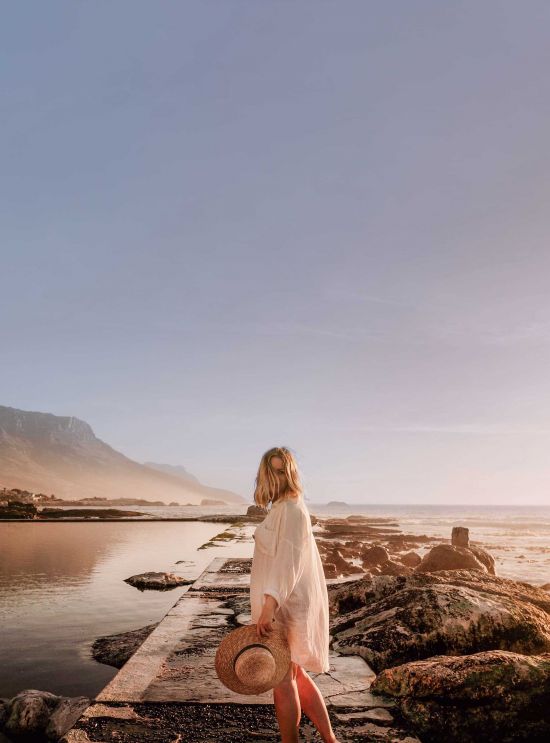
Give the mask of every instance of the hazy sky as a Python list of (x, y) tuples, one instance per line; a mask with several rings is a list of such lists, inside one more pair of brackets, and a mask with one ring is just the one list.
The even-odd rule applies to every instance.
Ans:
[(546, 503), (550, 486), (550, 6), (549, 2), (331, 1), (60, 2), (36, 1), (5, 6), (0, 31), (0, 405), (80, 417), (90, 423), (97, 436), (132, 458), (184, 465), (204, 482), (250, 496), (260, 456), (269, 446), (288, 445), (298, 454), (309, 500), (390, 503)]

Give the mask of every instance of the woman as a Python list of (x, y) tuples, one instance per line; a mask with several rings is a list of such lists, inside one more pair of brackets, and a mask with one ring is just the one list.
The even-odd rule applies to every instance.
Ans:
[(329, 671), (329, 635), (328, 596), (323, 568), (312, 530), (309, 512), (303, 500), (303, 492), (296, 462), (290, 450), (284, 447), (276, 447), (265, 452), (261, 459), (256, 479), (254, 498), (256, 505), (263, 507), (271, 506), (267, 516), (254, 532), (255, 544), (250, 583), (251, 618), (260, 639), (271, 632), (275, 621), (284, 629), (291, 652), (291, 662), (289, 670), (282, 682), (273, 689), (275, 708), (283, 743), (297, 743), (302, 709), (318, 730), (324, 743), (338, 743), (332, 728), (323, 697), (307, 672), (324, 673)]

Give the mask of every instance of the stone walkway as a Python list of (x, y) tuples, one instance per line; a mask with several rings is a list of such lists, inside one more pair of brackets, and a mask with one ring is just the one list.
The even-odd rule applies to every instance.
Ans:
[[(251, 560), (221, 557), (214, 559), (202, 574), (180, 597), (156, 628), (87, 709), (73, 728), (63, 739), (63, 743), (218, 743), (275, 742), (280, 740), (271, 691), (257, 696), (239, 695), (226, 688), (217, 677), (214, 666), (215, 651), (224, 635), (237, 627), (250, 622), (249, 585)], [(360, 656), (342, 656), (330, 651), (330, 671), (326, 674), (309, 674), (323, 693), (338, 741), (400, 741), (404, 743), (419, 743), (418, 739), (399, 723), (393, 700), (370, 693), (369, 688), (375, 674)], [(303, 713), (300, 740), (321, 742), (321, 737)]]

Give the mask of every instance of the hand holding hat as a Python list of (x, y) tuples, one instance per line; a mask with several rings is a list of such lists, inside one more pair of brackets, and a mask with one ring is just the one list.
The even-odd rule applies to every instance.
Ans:
[(219, 679), (228, 688), (240, 694), (251, 695), (261, 694), (278, 685), (286, 675), (291, 663), (290, 650), (286, 637), (282, 628), (275, 625), (269, 635), (259, 640), (256, 625), (252, 624), (235, 629), (226, 635), (218, 647), (215, 658), (215, 668)]

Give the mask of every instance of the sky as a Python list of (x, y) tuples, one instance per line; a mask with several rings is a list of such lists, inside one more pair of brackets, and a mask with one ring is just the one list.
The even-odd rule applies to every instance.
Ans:
[(550, 448), (550, 5), (546, 2), (426, 2), (198, 0), (183, 3), (128, 1), (83, 3), (36, 0), (5, 7), (0, 32), (0, 405), (83, 418), (101, 439), (133, 459), (183, 465), (206, 484), (231, 489), (250, 499), (260, 457), (270, 446), (289, 446), (297, 457), (307, 497), (311, 502), (470, 504), (548, 504)]

